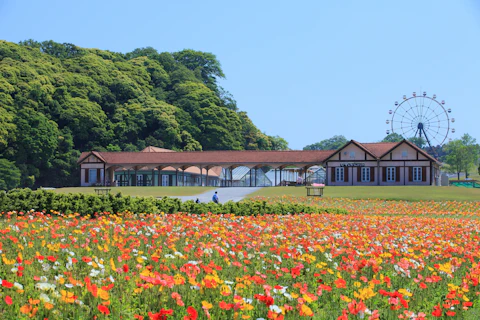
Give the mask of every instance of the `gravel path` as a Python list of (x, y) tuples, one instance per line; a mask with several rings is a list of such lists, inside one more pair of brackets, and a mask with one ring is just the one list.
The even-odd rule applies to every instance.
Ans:
[(261, 187), (227, 187), (223, 188), (220, 188), (213, 190), (200, 194), (192, 196), (178, 196), (177, 198), (181, 199), (182, 201), (193, 200), (195, 201), (198, 197), (201, 203), (210, 202), (215, 191), (218, 191), (219, 203), (224, 203), (228, 201), (232, 201), (236, 202), (241, 200), (245, 198), (249, 194), (261, 189)]

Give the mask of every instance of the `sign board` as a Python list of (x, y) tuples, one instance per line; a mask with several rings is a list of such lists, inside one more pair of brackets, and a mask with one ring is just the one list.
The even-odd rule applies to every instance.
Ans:
[(364, 167), (365, 165), (365, 163), (341, 163), (340, 166), (343, 167)]

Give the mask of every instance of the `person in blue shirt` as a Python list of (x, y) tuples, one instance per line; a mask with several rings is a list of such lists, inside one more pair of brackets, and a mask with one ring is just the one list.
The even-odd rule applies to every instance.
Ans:
[(216, 191), (212, 198), (212, 200), (213, 202), (218, 204), (219, 202), (219, 200), (217, 192)]

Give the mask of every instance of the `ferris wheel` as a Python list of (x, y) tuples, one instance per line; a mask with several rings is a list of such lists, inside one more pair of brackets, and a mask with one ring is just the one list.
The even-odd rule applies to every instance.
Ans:
[(435, 94), (430, 98), (425, 91), (420, 97), (414, 91), (412, 97), (403, 96), (403, 101), (399, 102), (395, 101), (395, 109), (388, 111), (392, 118), (386, 121), (387, 124), (391, 124), (391, 130), (386, 130), (387, 135), (391, 133), (398, 133), (407, 139), (413, 137), (425, 139), (430, 148), (437, 145), (442, 145), (447, 139), (450, 132), (454, 133), (455, 129), (450, 127), (450, 122), (454, 124), (455, 118), (449, 118), (451, 108), (445, 109), (445, 100), (439, 102)]

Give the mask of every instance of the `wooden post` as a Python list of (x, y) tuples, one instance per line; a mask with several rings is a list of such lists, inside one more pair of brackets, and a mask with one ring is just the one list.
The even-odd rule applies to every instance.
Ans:
[(273, 186), (277, 186), (277, 170), (275, 167), (274, 171), (274, 175), (275, 185)]
[(256, 188), (257, 185), (257, 169), (255, 166), (255, 179), (254, 182), (255, 180), (254, 184)]
[(176, 181), (175, 185), (178, 186), (179, 185), (178, 182), (178, 168), (176, 168)]
[(305, 166), (304, 171), (305, 169), (304, 178), (304, 184), (306, 187), (307, 183), (307, 166)]
[(280, 175), (279, 173), (280, 184), (281, 186), (282, 180), (282, 169), (280, 166)]
[(138, 183), (137, 178), (137, 167), (135, 167), (134, 174), (134, 186), (137, 186), (137, 181)]
[(206, 173), (206, 181), (205, 186), (209, 187), (208, 186), (208, 173), (209, 169), (207, 166)]
[(233, 169), (231, 166), (230, 171), (230, 187), (233, 187)]

